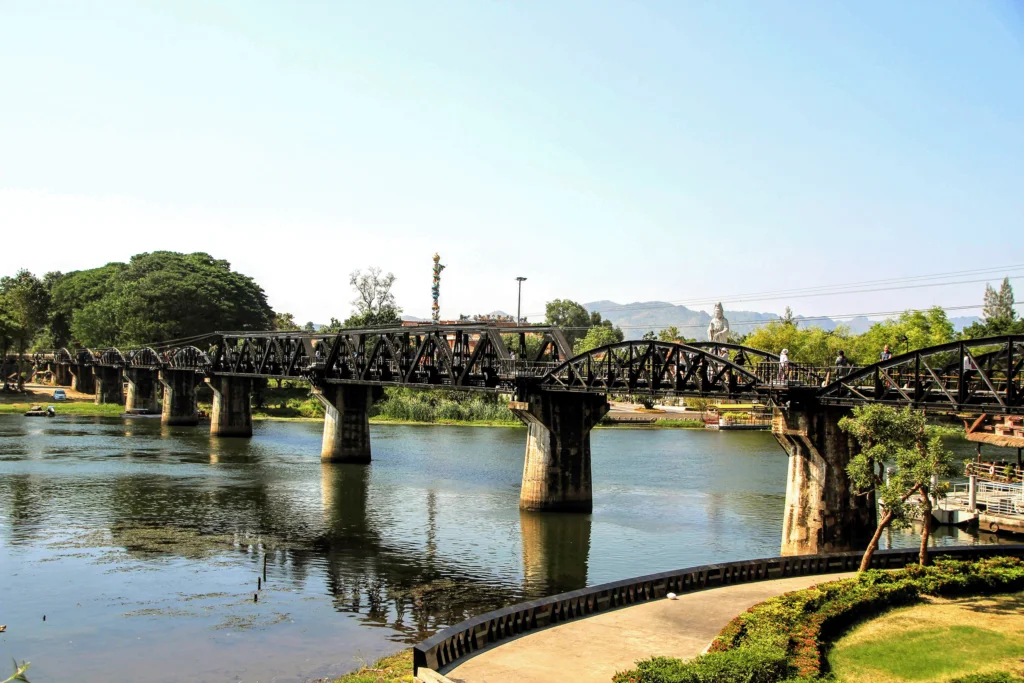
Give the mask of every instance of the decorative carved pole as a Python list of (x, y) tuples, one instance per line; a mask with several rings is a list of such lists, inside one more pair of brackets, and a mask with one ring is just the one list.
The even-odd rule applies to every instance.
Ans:
[(433, 257), (433, 273), (432, 296), (433, 300), (432, 309), (432, 319), (435, 324), (439, 322), (439, 297), (440, 273), (446, 267), (440, 261), (440, 257), (436, 252)]

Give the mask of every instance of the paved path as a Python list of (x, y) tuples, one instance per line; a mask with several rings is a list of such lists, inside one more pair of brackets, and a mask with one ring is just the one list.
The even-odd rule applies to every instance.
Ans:
[(731, 619), (751, 606), (775, 595), (829, 581), (854, 575), (854, 573), (797, 577), (729, 586), (681, 595), (677, 600), (657, 600), (562, 624), (526, 635), (484, 651), (444, 674), (455, 683), (549, 683), (562, 680), (583, 683), (610, 683), (613, 673), (631, 667), (635, 661), (655, 655), (672, 656), (687, 659), (701, 654), (711, 641)]

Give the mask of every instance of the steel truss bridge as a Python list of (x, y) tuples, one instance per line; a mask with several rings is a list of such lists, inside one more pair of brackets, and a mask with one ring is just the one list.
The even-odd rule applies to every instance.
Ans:
[(838, 406), (879, 403), (948, 412), (1024, 414), (1024, 334), (954, 342), (914, 351), (865, 367), (819, 367), (791, 362), (783, 365), (775, 354), (734, 344), (703, 342), (680, 344), (657, 341), (625, 341), (574, 355), (564, 333), (556, 327), (508, 327), (485, 324), (418, 325), (345, 330), (330, 334), (293, 331), (212, 333), (202, 344), (165, 348), (59, 349), (49, 352), (7, 357), (5, 362), (167, 370), (192, 371), (199, 374), (307, 381), (315, 385), (350, 384), (487, 391), (521, 395), (529, 388), (546, 391), (719, 398), (784, 402), (796, 397)]

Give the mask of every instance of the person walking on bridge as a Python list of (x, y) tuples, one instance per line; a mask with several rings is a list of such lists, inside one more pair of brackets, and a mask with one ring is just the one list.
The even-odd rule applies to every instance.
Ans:
[(835, 358), (836, 372), (837, 377), (844, 377), (849, 371), (852, 364), (846, 356), (844, 350), (840, 350), (836, 359)]
[(785, 381), (788, 377), (789, 362), (788, 349), (783, 348), (779, 356), (779, 381)]
[(892, 354), (890, 350), (890, 347), (887, 343), (880, 355), (880, 362), (884, 362), (889, 360), (892, 358)]

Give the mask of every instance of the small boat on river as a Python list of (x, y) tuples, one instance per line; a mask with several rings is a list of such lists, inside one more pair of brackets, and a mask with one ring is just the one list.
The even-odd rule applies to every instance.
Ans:
[(42, 405), (34, 405), (23, 415), (27, 417), (55, 417), (55, 410), (54, 406), (48, 406), (44, 409)]
[(161, 418), (161, 411), (153, 411), (146, 409), (135, 409), (121, 413), (121, 418)]

